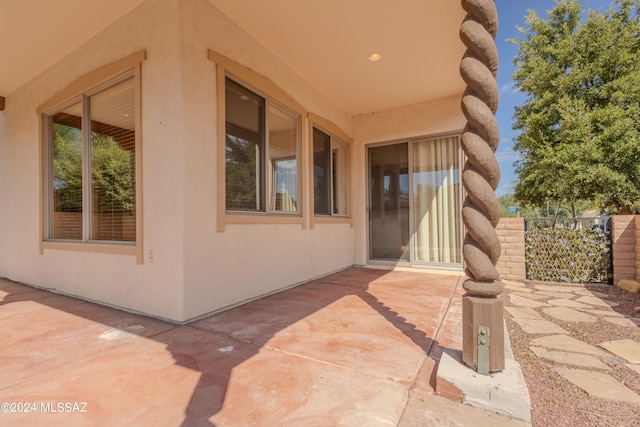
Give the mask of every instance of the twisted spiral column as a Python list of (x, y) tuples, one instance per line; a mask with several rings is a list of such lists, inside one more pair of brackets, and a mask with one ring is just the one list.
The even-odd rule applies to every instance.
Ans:
[(500, 207), (495, 191), (501, 176), (495, 154), (499, 140), (499, 131), (494, 115), (498, 108), (499, 94), (496, 79), (498, 64), (498, 55), (494, 40), (497, 30), (498, 18), (494, 0), (461, 0), (462, 6), (467, 14), (460, 27), (460, 37), (467, 49), (461, 61), (460, 70), (467, 87), (462, 98), (462, 109), (467, 121), (460, 141), (467, 159), (462, 172), (462, 182), (467, 194), (462, 210), (462, 218), (467, 230), (463, 246), (463, 255), (469, 279), (462, 284), (467, 293), (462, 297), (463, 362), (476, 369), (477, 373), (487, 374), (504, 370), (505, 364), (504, 348), (503, 303), (497, 296), (503, 291), (504, 286), (499, 280), (499, 274), (495, 267), (501, 252), (500, 243), (495, 229), (500, 217)]
[(468, 122), (460, 139), (467, 159), (462, 174), (462, 181), (467, 194), (462, 211), (462, 218), (467, 230), (463, 246), (463, 255), (466, 264), (467, 274), (470, 278), (463, 286), (470, 295), (485, 296), (497, 296), (502, 292), (503, 286), (498, 280), (499, 275), (495, 267), (499, 257), (501, 248), (495, 229), (500, 217), (500, 207), (495, 191), (499, 181), (500, 173), (495, 154), (499, 140), (499, 131), (494, 115), (498, 107), (499, 93), (496, 81), (498, 66), (498, 55), (494, 40), (497, 29), (497, 12), (494, 0), (462, 0), (462, 7), (468, 13), (460, 27), (460, 37), (467, 49), (461, 61), (460, 72), (467, 86), (462, 98), (462, 110)]

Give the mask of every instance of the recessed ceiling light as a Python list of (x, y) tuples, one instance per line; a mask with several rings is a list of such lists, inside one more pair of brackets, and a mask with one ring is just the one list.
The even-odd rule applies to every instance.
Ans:
[(249, 96), (245, 95), (242, 95), (238, 98), (243, 101), (247, 101), (250, 100)]
[(381, 55), (377, 53), (374, 53), (369, 56), (369, 60), (372, 62), (376, 62), (380, 60), (382, 57)]

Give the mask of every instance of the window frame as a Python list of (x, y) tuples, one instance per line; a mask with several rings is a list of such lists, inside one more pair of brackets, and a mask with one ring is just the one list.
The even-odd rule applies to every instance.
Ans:
[[(304, 228), (306, 217), (305, 199), (306, 187), (303, 187), (304, 178), (308, 172), (307, 165), (304, 160), (307, 155), (307, 131), (306, 110), (292, 98), (267, 78), (210, 49), (207, 57), (216, 64), (217, 116), (217, 231), (223, 232), (227, 224), (296, 224)], [(274, 102), (279, 108), (283, 108), (297, 116), (298, 126), (296, 146), (298, 167), (297, 182), (298, 195), (297, 200), (297, 212), (289, 213), (270, 209), (271, 198), (269, 194), (271, 183), (268, 154), (269, 149), (267, 144), (264, 163), (267, 192), (265, 196), (265, 212), (251, 212), (226, 210), (226, 81), (227, 77), (265, 99), (265, 119), (267, 115), (267, 107), (269, 102)], [(264, 133), (270, 132), (266, 127)]]
[[(314, 128), (329, 136), (330, 140), (330, 144), (336, 142), (344, 146), (347, 154), (346, 165), (346, 172), (345, 199), (347, 204), (346, 209), (347, 214), (315, 214), (315, 186), (313, 148), (309, 151), (311, 152), (309, 162), (310, 166), (310, 192), (311, 190), (310, 201), (311, 223), (310, 227), (314, 228), (315, 224), (324, 223), (330, 224), (340, 223), (349, 224), (352, 228), (353, 224), (351, 210), (352, 206), (353, 182), (351, 178), (352, 170), (352, 155), (351, 148), (353, 144), (352, 139), (344, 132), (330, 121), (323, 118), (312, 113), (308, 113), (309, 123), (309, 136), (310, 146), (313, 147), (313, 136)], [(330, 196), (330, 204), (332, 199)]]
[[(296, 175), (295, 180), (296, 192), (300, 194), (302, 169), (301, 146), (301, 138), (302, 116), (250, 86), (242, 83), (229, 74), (225, 76), (225, 90), (228, 81), (263, 101), (262, 106), (258, 111), (263, 115), (259, 120), (263, 127), (257, 134), (262, 136), (262, 141), (252, 141), (239, 135), (248, 134), (254, 131), (242, 129), (237, 125), (232, 125), (236, 132), (233, 136), (261, 146), (263, 152), (260, 156), (260, 171), (254, 178), (261, 183), (256, 186), (256, 201), (260, 208), (253, 209), (227, 208), (225, 199), (225, 213), (233, 215), (241, 214), (254, 215), (283, 215), (302, 216), (302, 207), (296, 197), (296, 211), (286, 211), (275, 209), (275, 197), (277, 177), (276, 169), (278, 161), (296, 160)], [(271, 123), (273, 118), (271, 114), (272, 109), (295, 121), (296, 132), (295, 137), (295, 154), (282, 157), (272, 157), (271, 153), (276, 151), (271, 141)], [(225, 122), (225, 150), (226, 148), (226, 137), (229, 133), (228, 128), (229, 124)], [(227, 190), (225, 177), (225, 196)], [(225, 169), (226, 167), (226, 149), (225, 151)]]
[[(42, 255), (45, 249), (105, 253), (135, 256), (138, 264), (143, 264), (143, 234), (142, 153), (141, 63), (146, 59), (146, 51), (143, 50), (83, 75), (41, 105), (35, 110), (39, 117), (40, 135), (40, 184), (40, 239), (39, 250)], [(134, 90), (135, 125), (135, 216), (136, 232), (135, 241), (61, 240), (49, 238), (50, 217), (51, 213), (50, 204), (51, 167), (52, 151), (50, 135), (49, 117), (57, 112), (102, 90), (122, 82), (128, 78), (133, 78)], [(83, 158), (87, 155), (83, 148)], [(85, 194), (83, 199), (90, 196)], [(87, 236), (83, 232), (83, 239)], [(88, 226), (84, 223), (83, 228)]]

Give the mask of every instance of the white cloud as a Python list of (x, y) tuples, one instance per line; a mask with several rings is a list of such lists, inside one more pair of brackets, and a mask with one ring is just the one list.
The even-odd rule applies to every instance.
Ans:
[(499, 91), (500, 95), (516, 95), (520, 93), (518, 89), (515, 87), (514, 82), (510, 82), (500, 87)]
[(507, 182), (503, 183), (501, 182), (496, 190), (496, 195), (500, 196), (504, 194), (513, 194), (515, 191), (515, 182)]
[(511, 165), (520, 158), (519, 153), (513, 150), (513, 146), (510, 140), (505, 141), (501, 141), (501, 142), (495, 154), (496, 158), (499, 163), (508, 163)]

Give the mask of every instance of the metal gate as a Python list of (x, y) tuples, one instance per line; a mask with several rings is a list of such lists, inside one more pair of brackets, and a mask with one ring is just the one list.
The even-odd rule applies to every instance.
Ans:
[(525, 255), (527, 275), (527, 279), (534, 280), (556, 282), (591, 283), (612, 283), (611, 221), (609, 217), (597, 217), (593, 218), (543, 218), (525, 219)]

